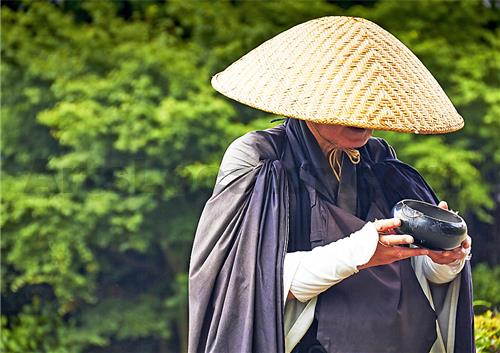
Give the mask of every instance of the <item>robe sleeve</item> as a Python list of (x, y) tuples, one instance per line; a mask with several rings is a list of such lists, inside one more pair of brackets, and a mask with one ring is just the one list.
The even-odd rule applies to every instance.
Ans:
[(288, 236), (288, 184), (284, 168), (275, 156), (274, 147), (269, 144), (259, 134), (249, 133), (233, 142), (224, 155), (213, 194), (206, 204), (200, 218), (194, 240), (190, 262), (189, 275), (189, 352), (262, 352), (267, 351), (284, 352), (283, 323), (283, 265)]

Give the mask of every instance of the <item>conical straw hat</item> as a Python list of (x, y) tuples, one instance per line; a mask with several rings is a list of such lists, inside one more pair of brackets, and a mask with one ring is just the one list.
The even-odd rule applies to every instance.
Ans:
[(340, 16), (330, 16), (316, 19), (300, 24), (270, 39), (248, 53), (212, 78), (212, 86), (224, 95), (249, 106), (279, 115), (327, 124), (336, 124), (383, 130), (429, 134), (450, 132), (463, 128), (464, 122), (439, 84), (418, 58), (394, 36), (376, 24), (363, 18)]

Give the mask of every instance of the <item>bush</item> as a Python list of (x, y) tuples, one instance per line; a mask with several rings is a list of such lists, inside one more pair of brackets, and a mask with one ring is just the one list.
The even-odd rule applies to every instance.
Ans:
[(476, 341), (477, 353), (481, 353), (486, 352), (496, 353), (500, 352), (500, 344), (499, 340), (500, 332), (500, 318), (494, 313), (490, 310), (482, 315), (475, 316), (475, 335)]
[(490, 267), (486, 264), (482, 263), (475, 266), (473, 271), (474, 298), (476, 303), (483, 306), (487, 306), (493, 309), (498, 310), (500, 307), (500, 266)]

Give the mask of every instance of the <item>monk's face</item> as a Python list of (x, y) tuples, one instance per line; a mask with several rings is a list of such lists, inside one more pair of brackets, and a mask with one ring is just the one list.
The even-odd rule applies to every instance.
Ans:
[(358, 148), (366, 144), (369, 138), (371, 137), (373, 130), (361, 128), (336, 125), (329, 125), (314, 123), (308, 121), (307, 124), (317, 139), (318, 137), (316, 132), (315, 134), (314, 127), (318, 131), (321, 137), (341, 147)]

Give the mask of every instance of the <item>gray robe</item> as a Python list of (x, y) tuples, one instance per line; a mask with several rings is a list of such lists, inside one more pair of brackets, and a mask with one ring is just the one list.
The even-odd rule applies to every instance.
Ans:
[[(308, 250), (313, 242), (321, 237), (321, 243), (333, 241), (358, 229), (373, 216), (373, 204), (377, 206), (378, 216), (386, 216), (392, 204), (408, 196), (433, 201), (433, 193), (416, 171), (393, 158), (389, 145), (379, 139), (372, 139), (361, 149), (364, 165), (359, 167), (357, 190), (359, 195), (354, 216), (336, 208), (337, 194), (331, 181), (332, 175), (318, 146), (302, 121), (290, 119), (284, 124), (271, 129), (249, 133), (232, 143), (226, 152), (212, 197), (208, 200), (200, 219), (194, 241), (189, 274), (189, 352), (284, 352), (283, 313), (283, 260), (287, 251)], [(318, 316), (323, 331), (314, 333), (330, 352), (358, 352), (374, 343), (383, 342), (388, 351), (401, 352), (414, 344), (416, 352), (428, 352), (433, 339), (435, 315), (422, 293), (413, 294), (419, 288), (409, 262), (402, 262), (370, 271), (364, 270), (343, 287), (338, 285), (320, 295), (318, 308), (328, 308), (337, 305), (335, 310), (353, 308), (334, 315), (328, 315), (328, 309)], [(460, 352), (473, 352), (470, 283), (470, 267), (462, 274), (466, 285), (461, 287), (457, 324)], [(311, 212), (311, 202), (307, 190), (312, 187), (332, 207), (333, 213), (329, 215)], [(330, 230), (321, 236), (311, 230), (319, 221), (313, 214), (318, 214), (333, 226)], [(375, 282), (381, 297), (358, 296), (359, 290), (368, 290)], [(376, 340), (369, 326), (358, 325), (362, 319), (368, 322), (380, 322)], [(376, 298), (377, 311), (370, 310), (369, 304)], [(344, 336), (346, 331), (357, 336), (355, 340)], [(384, 301), (384, 295), (394, 299)], [(338, 298), (344, 298), (345, 302), (338, 302)]]

